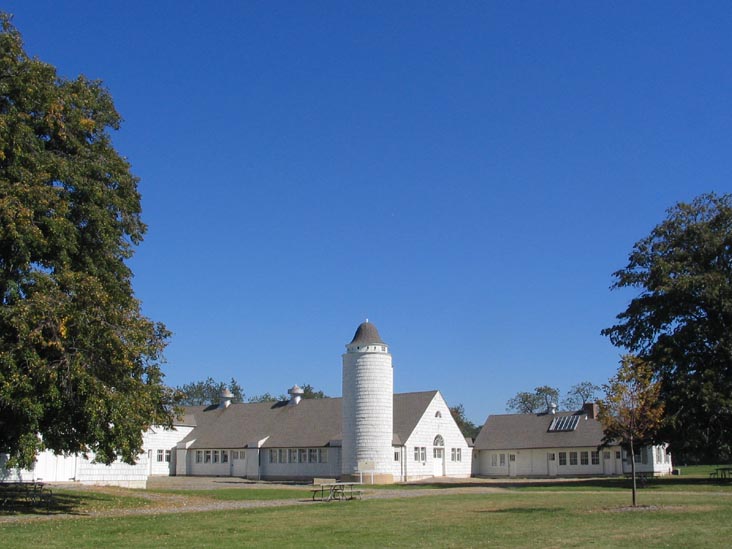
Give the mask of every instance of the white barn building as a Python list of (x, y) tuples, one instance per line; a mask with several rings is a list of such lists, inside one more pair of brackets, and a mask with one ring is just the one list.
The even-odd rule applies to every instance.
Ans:
[(55, 456), (49, 452), (42, 453), (32, 471), (4, 471), (5, 478), (29, 480), (63, 481), (143, 487), (149, 475), (201, 475), (232, 476), (256, 479), (307, 479), (322, 477), (349, 479), (362, 478), (364, 482), (389, 483), (437, 476), (470, 477), (472, 467), (472, 453), (439, 391), (394, 394), (392, 361), (387, 344), (382, 341), (375, 326), (367, 322), (360, 325), (342, 357), (343, 398), (301, 399), (302, 390), (296, 386), (290, 389), (290, 401), (258, 403), (231, 403), (231, 394), (223, 394), (220, 405), (185, 407), (185, 414), (172, 429), (152, 428), (144, 435), (144, 451), (135, 465), (116, 463), (109, 466), (94, 463), (80, 456)]
[[(489, 416), (475, 441), (473, 471), (476, 476), (497, 477), (564, 477), (621, 475), (631, 473), (630, 457), (618, 444), (599, 449), (603, 438), (603, 429), (597, 418), (597, 404), (587, 404), (582, 411), (534, 414), (510, 414)], [(635, 458), (637, 472), (654, 475), (664, 475), (672, 473), (672, 461), (665, 444), (638, 448)]]

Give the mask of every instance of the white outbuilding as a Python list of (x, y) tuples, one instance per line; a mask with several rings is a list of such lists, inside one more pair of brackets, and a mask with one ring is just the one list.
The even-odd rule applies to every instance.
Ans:
[[(597, 418), (597, 405), (589, 403), (582, 410), (575, 412), (556, 412), (552, 410), (538, 414), (506, 414), (489, 416), (475, 441), (473, 472), (477, 476), (496, 477), (567, 477), (623, 475), (631, 472), (630, 457), (618, 444), (602, 447), (603, 429)], [(665, 444), (639, 448), (635, 456), (637, 472), (652, 475), (666, 475), (672, 473), (672, 460)]]

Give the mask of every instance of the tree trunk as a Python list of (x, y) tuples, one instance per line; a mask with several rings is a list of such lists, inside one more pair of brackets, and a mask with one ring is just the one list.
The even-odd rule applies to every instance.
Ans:
[(636, 475), (634, 453), (633, 437), (631, 435), (630, 442), (630, 454), (631, 464), (632, 486), (632, 506), (635, 507), (636, 505)]

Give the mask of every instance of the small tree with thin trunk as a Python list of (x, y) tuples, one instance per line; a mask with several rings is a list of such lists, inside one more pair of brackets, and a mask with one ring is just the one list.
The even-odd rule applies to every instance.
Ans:
[(599, 402), (599, 417), (604, 430), (603, 446), (619, 442), (630, 454), (632, 481), (632, 505), (636, 506), (637, 499), (636, 492), (635, 449), (654, 440), (663, 418), (664, 406), (660, 399), (660, 384), (654, 380), (652, 370), (648, 364), (638, 357), (629, 354), (622, 357), (618, 373), (604, 386), (605, 398)]

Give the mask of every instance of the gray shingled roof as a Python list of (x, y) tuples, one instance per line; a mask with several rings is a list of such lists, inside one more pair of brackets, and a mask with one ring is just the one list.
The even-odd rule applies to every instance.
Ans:
[[(342, 398), (326, 398), (322, 399), (302, 399), (298, 405), (290, 405), (286, 402), (248, 403), (233, 404), (226, 408), (211, 406), (185, 407), (186, 417), (194, 416), (196, 427), (182, 442), (192, 442), (191, 449), (213, 448), (240, 448), (268, 437), (262, 447), (322, 447), (335, 440), (341, 440)], [(408, 439), (437, 391), (394, 394), (394, 441), (399, 444)]]
[[(499, 450), (545, 448), (580, 447), (597, 447), (601, 442), (604, 435), (599, 421), (589, 418), (585, 419), (585, 413), (559, 413), (555, 414), (519, 414), (493, 415), (489, 416), (475, 441), (474, 448), (478, 450)], [(556, 416), (581, 415), (575, 431), (548, 432), (549, 426)]]
[(384, 343), (381, 338), (375, 325), (367, 321), (360, 324), (358, 327), (350, 344), (355, 344), (364, 345), (376, 343)]

